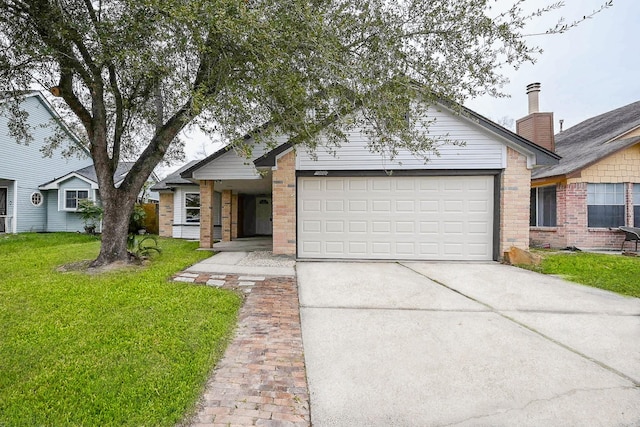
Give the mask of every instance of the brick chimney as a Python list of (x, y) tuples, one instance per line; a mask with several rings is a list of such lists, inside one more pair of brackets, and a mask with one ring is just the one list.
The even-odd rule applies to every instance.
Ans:
[(516, 133), (521, 136), (551, 151), (555, 151), (554, 128), (553, 112), (539, 112), (539, 103), (540, 83), (532, 83), (527, 86), (528, 104), (529, 110), (528, 115), (516, 121)]

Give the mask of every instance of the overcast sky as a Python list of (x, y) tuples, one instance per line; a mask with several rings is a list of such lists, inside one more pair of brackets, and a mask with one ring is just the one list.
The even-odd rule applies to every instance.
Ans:
[[(543, 52), (535, 64), (525, 64), (518, 70), (504, 70), (511, 82), (502, 90), (512, 97), (505, 99), (485, 97), (467, 102), (466, 106), (495, 121), (507, 116), (514, 120), (526, 115), (528, 111), (526, 84), (540, 82), (542, 86), (540, 96), (540, 111), (554, 112), (555, 130), (559, 131), (558, 120), (564, 119), (564, 130), (586, 119), (636, 101), (640, 100), (640, 52), (637, 33), (640, 29), (640, 0), (613, 0), (613, 6), (597, 14), (564, 34), (539, 36), (527, 38), (530, 42), (543, 48)], [(561, 17), (570, 22), (590, 13), (604, 4), (606, 0), (566, 0), (563, 8), (547, 15), (531, 29), (542, 30), (549, 27)], [(529, 0), (537, 6), (544, 2), (538, 0)]]
[[(541, 47), (544, 51), (535, 64), (524, 64), (518, 70), (504, 69), (503, 73), (509, 77), (510, 83), (502, 89), (510, 98), (499, 99), (485, 97), (468, 101), (465, 106), (493, 120), (502, 122), (503, 117), (515, 120), (528, 114), (526, 85), (533, 82), (540, 82), (542, 86), (540, 97), (540, 111), (554, 112), (555, 130), (559, 130), (558, 120), (563, 119), (565, 129), (591, 117), (640, 100), (640, 61), (638, 37), (640, 18), (640, 0), (613, 0), (613, 6), (602, 11), (564, 34), (529, 37), (529, 42)], [(538, 19), (527, 30), (532, 33), (541, 32), (552, 26), (562, 17), (569, 23), (590, 14), (604, 4), (606, 0), (565, 0), (565, 6)], [(200, 159), (221, 147), (206, 137), (191, 133), (186, 149), (187, 160)], [(529, 0), (529, 7), (539, 7), (553, 1)], [(170, 168), (163, 168), (160, 172), (161, 177), (181, 166), (175, 165)], [(511, 4), (514, 0), (498, 0), (498, 4)]]

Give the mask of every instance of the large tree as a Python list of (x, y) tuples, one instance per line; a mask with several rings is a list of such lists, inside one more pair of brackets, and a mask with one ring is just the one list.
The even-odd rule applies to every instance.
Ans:
[[(434, 150), (436, 141), (414, 124), (436, 98), (458, 102), (487, 93), (499, 96), (503, 81), (500, 65), (515, 66), (534, 59), (537, 49), (526, 44), (522, 33), (525, 23), (539, 12), (523, 13), (520, 1), (503, 11), (494, 11), (487, 0), (0, 0), (0, 90), (44, 88), (61, 98), (81, 128), (96, 169), (105, 214), (101, 250), (95, 265), (127, 259), (126, 239), (128, 219), (140, 190), (153, 169), (172, 151), (180, 151), (179, 132), (193, 121), (233, 142), (248, 131), (269, 122), (260, 134), (266, 142), (271, 132), (285, 132), (293, 141), (314, 148), (321, 128), (327, 144), (339, 144), (349, 127), (367, 125), (372, 149), (390, 157), (401, 147), (421, 154)], [(134, 166), (118, 188), (114, 182), (114, 172), (120, 160), (135, 160)], [(347, 115), (356, 108), (363, 114)], [(421, 103), (410, 102), (420, 96)], [(237, 147), (246, 152), (251, 147)]]

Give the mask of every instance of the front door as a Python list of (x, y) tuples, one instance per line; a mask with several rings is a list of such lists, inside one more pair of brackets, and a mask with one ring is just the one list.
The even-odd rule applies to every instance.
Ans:
[(7, 196), (8, 190), (6, 187), (0, 187), (0, 233), (5, 233), (6, 231), (7, 200)]
[(256, 197), (256, 235), (272, 235), (272, 214), (271, 197)]

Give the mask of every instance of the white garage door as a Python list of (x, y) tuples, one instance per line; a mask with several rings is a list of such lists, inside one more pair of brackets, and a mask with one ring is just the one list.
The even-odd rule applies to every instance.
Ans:
[(351, 259), (481, 260), (491, 260), (493, 256), (493, 206), (494, 176), (430, 176), (406, 177), (298, 177), (298, 258)]

